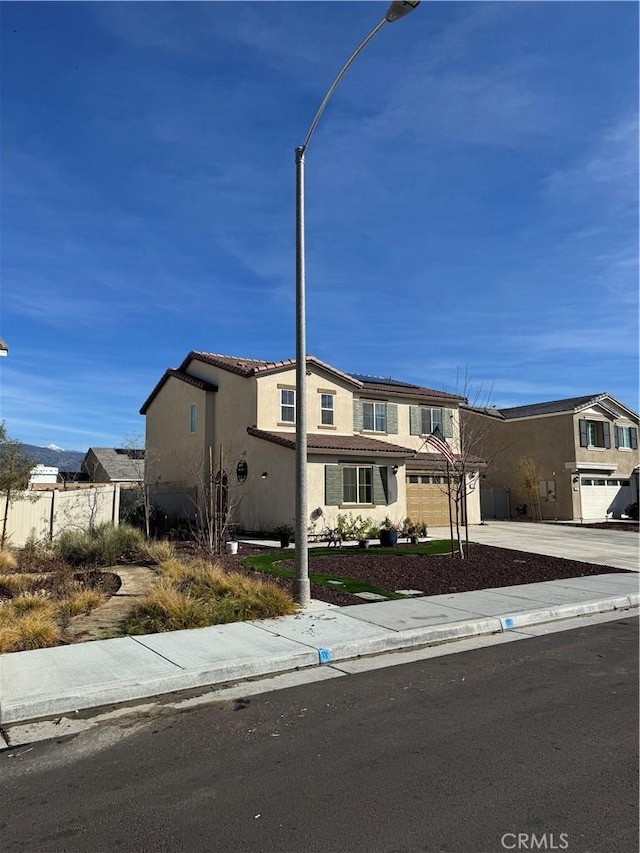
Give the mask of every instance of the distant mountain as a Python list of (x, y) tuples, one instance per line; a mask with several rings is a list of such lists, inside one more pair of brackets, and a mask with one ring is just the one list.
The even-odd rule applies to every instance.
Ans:
[(46, 447), (42, 447), (23, 443), (21, 446), (23, 452), (33, 460), (35, 464), (41, 464), (46, 466), (57, 467), (60, 471), (75, 472), (80, 471), (81, 463), (86, 453), (80, 451), (66, 450), (59, 448), (55, 445), (50, 445)]

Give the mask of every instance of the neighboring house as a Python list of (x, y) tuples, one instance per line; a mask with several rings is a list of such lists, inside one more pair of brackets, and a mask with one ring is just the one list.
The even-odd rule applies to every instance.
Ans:
[(120, 448), (92, 448), (87, 451), (82, 462), (82, 470), (92, 483), (140, 483), (144, 481), (144, 456), (146, 452), (142, 449)]
[[(478, 437), (477, 451), (490, 461), (481, 483), (482, 518), (528, 516), (535, 514), (523, 485), (520, 464), (523, 458), (532, 459), (538, 472), (538, 501), (543, 519), (574, 520), (599, 520), (623, 515), (626, 507), (638, 499), (638, 414), (608, 394), (593, 395), (502, 409), (464, 407), (461, 411), (464, 426)], [(526, 503), (526, 514), (521, 510)]]
[[(210, 468), (216, 471), (222, 454), (236, 523), (244, 530), (269, 530), (281, 523), (293, 521), (295, 510), (295, 360), (269, 362), (191, 351), (178, 369), (168, 369), (140, 410), (146, 417), (147, 483), (153, 487), (154, 502), (168, 514), (188, 514), (206, 488)], [(437, 424), (454, 452), (459, 453), (459, 406), (466, 398), (394, 380), (347, 374), (308, 355), (307, 359), (308, 483), (309, 524), (333, 525), (338, 514), (348, 512), (381, 521), (387, 516), (398, 524), (409, 518), (432, 525), (449, 525), (445, 478), (446, 464), (441, 454), (426, 451), (425, 437)], [(478, 489), (467, 498), (469, 522), (480, 521)], [(481, 460), (472, 460), (470, 479), (475, 484)]]

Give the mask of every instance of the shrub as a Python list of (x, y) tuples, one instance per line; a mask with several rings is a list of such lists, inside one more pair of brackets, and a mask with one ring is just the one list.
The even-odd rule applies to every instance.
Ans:
[(18, 563), (12, 552), (5, 548), (0, 550), (0, 572), (4, 573), (14, 571), (18, 567)]
[(172, 543), (166, 540), (155, 541), (153, 540), (144, 544), (142, 549), (145, 559), (154, 564), (159, 564), (176, 557), (175, 547)]
[[(14, 652), (55, 646), (60, 640), (60, 630), (52, 616), (45, 612), (31, 611), (25, 613), (6, 623), (0, 623), (0, 653)], [(0, 613), (11, 606), (6, 605), (0, 608)]]
[(220, 566), (201, 560), (184, 563), (174, 558), (161, 563), (158, 567), (162, 577), (156, 589), (135, 607), (124, 627), (127, 633), (151, 633), (201, 627), (250, 619), (266, 618), (295, 613), (296, 607), (290, 595), (284, 590), (272, 583), (259, 579), (254, 579), (240, 573), (225, 573)]
[(41, 582), (37, 579), (19, 574), (13, 575), (0, 575), (0, 590), (12, 597), (41, 587)]
[(205, 604), (192, 596), (179, 591), (168, 582), (164, 581), (137, 605), (133, 609), (130, 617), (126, 621), (124, 627), (126, 633), (133, 634), (155, 633), (203, 627), (212, 624)]
[(104, 602), (106, 598), (103, 594), (96, 590), (90, 589), (83, 589), (70, 594), (68, 598), (60, 605), (60, 611), (63, 618), (68, 618), (83, 614), (89, 613)]
[(10, 603), (9, 608), (17, 615), (32, 612), (38, 612), (53, 617), (55, 613), (54, 606), (44, 590), (40, 592), (44, 594), (30, 593), (23, 593), (13, 598)]
[(124, 558), (138, 558), (144, 553), (144, 539), (140, 531), (126, 524), (115, 527), (110, 523), (104, 523), (86, 531), (64, 531), (57, 539), (56, 548), (59, 555), (70, 566), (109, 566)]

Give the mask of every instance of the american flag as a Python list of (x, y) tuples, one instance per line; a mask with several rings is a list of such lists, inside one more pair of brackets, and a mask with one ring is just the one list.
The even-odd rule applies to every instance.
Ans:
[(430, 444), (442, 453), (451, 464), (455, 464), (455, 457), (451, 449), (440, 432), (439, 426), (436, 426), (431, 434), (426, 437), (426, 442)]

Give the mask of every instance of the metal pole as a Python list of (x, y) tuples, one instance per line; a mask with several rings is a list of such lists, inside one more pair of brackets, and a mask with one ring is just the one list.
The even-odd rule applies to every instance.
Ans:
[(348, 59), (330, 86), (313, 119), (302, 145), (295, 150), (296, 172), (296, 407), (295, 488), (295, 563), (294, 598), (299, 605), (306, 606), (310, 603), (310, 584), (308, 574), (307, 453), (306, 378), (305, 251), (304, 200), (304, 158), (306, 149), (321, 117), (332, 95), (345, 73), (359, 54), (374, 36), (388, 23), (403, 17), (419, 5), (419, 0), (393, 0), (385, 16), (362, 41)]
[(294, 583), (294, 595), (296, 602), (306, 607), (310, 601), (310, 584), (308, 574), (307, 511), (307, 428), (306, 405), (306, 324), (305, 301), (305, 238), (304, 215), (304, 147), (300, 147), (295, 150), (296, 168), (296, 416), (295, 479), (295, 561), (296, 576)]

